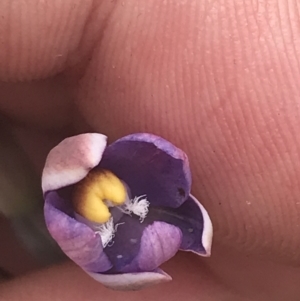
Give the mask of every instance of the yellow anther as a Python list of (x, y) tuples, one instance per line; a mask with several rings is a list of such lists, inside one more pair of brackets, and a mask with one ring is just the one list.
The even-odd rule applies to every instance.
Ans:
[(125, 201), (127, 196), (127, 192), (125, 187), (121, 180), (115, 176), (112, 172), (105, 170), (96, 170), (90, 172), (86, 177), (75, 186), (73, 198), (73, 205), (76, 212), (90, 221), (98, 223), (104, 223), (108, 221), (111, 215), (106, 202), (109, 202), (114, 205), (122, 205)]

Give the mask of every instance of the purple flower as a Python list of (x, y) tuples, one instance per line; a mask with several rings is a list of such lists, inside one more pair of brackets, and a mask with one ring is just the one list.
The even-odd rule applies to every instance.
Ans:
[(171, 277), (158, 267), (175, 255), (178, 250), (190, 251), (203, 256), (209, 256), (212, 238), (212, 225), (206, 210), (190, 193), (191, 187), (191, 176), (187, 157), (185, 153), (163, 138), (150, 134), (143, 133), (126, 136), (106, 147), (106, 136), (94, 133), (89, 133), (67, 138), (50, 151), (43, 171), (42, 184), (45, 200), (44, 210), (46, 223), (50, 233), (67, 256), (98, 281), (109, 287), (116, 289), (137, 289), (157, 283), (170, 281)]

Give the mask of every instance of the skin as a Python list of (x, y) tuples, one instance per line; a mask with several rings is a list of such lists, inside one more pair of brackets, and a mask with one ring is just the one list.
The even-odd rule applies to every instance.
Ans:
[(4, 284), (0, 290), (1, 300), (19, 300), (25, 293), (29, 300), (53, 300), (53, 296), (64, 296), (64, 300), (102, 300), (164, 300), (167, 294), (174, 300), (202, 300), (206, 301), (281, 300), (300, 300), (300, 237), (300, 193), (300, 148), (298, 135), (300, 128), (299, 91), (300, 17), (297, 0), (220, 1), (200, 0), (183, 1), (133, 0), (122, 1), (60, 0), (45, 1), (33, 0), (21, 1), (1, 0), (0, 5), (0, 80), (0, 111), (9, 131), (26, 152), (36, 172), (40, 175), (47, 152), (65, 136), (91, 130), (104, 133), (112, 140), (133, 132), (150, 132), (163, 136), (186, 151), (189, 156), (193, 175), (193, 192), (210, 213), (215, 230), (212, 258), (202, 259), (190, 254), (181, 254), (166, 264), (165, 268), (175, 279), (172, 283), (136, 293), (122, 294), (109, 291), (87, 277), (74, 265), (59, 266)]

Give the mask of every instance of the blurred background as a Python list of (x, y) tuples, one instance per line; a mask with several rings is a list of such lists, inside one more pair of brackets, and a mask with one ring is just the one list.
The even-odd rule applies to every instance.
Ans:
[(48, 233), (43, 218), (43, 200), (40, 185), (40, 175), (37, 175), (30, 163), (23, 149), (19, 146), (14, 137), (13, 133), (8, 126), (4, 124), (3, 120), (0, 120), (0, 282), (7, 280), (19, 275), (32, 271), (59, 261), (63, 259), (63, 255)]

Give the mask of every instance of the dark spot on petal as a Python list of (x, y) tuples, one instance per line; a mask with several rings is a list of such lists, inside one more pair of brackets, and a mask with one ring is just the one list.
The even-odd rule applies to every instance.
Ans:
[(185, 192), (183, 188), (178, 188), (178, 192), (180, 196), (185, 197)]

